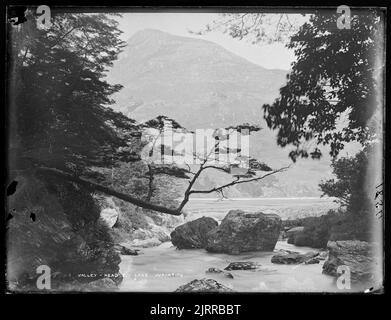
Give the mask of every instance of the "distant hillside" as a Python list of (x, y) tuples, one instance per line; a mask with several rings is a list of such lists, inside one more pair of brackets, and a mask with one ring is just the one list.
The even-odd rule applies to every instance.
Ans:
[[(113, 97), (116, 101), (115, 109), (138, 121), (145, 121), (160, 115), (167, 115), (189, 129), (204, 128), (215, 128), (247, 122), (260, 125), (265, 128), (250, 139), (251, 154), (264, 161), (274, 168), (291, 163), (288, 154), (290, 149), (282, 149), (276, 145), (275, 133), (268, 129), (263, 118), (262, 104), (272, 102), (278, 96), (279, 88), (285, 83), (288, 70), (268, 70), (252, 63), (228, 51), (215, 43), (198, 39), (176, 36), (156, 30), (147, 29), (138, 32), (128, 40), (128, 45), (108, 75), (109, 82), (122, 84), (124, 88)], [(271, 179), (263, 184), (243, 185), (230, 191), (230, 196), (319, 196), (318, 183), (331, 175), (330, 160), (327, 155), (321, 160), (301, 160), (288, 172), (278, 175), (276, 182)], [(215, 172), (201, 179), (199, 187), (207, 187), (225, 180), (221, 173)]]
[(109, 79), (122, 84), (125, 88), (115, 97), (119, 108), (137, 120), (147, 120), (160, 114), (175, 117), (178, 122), (191, 129), (200, 128), (209, 128), (252, 120), (257, 122), (261, 119), (260, 106), (265, 102), (270, 102), (277, 96), (279, 87), (284, 83), (287, 72), (282, 70), (267, 70), (233, 54), (214, 43), (197, 39), (174, 36), (155, 30), (146, 30), (137, 33), (128, 41), (128, 45), (121, 57), (109, 74)]

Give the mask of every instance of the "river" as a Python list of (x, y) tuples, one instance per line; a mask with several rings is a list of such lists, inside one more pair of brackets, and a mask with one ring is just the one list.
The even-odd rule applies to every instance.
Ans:
[[(298, 265), (280, 265), (271, 263), (272, 252), (255, 252), (233, 255), (209, 253), (205, 249), (178, 250), (172, 246), (171, 242), (167, 242), (157, 247), (145, 248), (139, 256), (123, 256), (119, 271), (125, 276), (119, 290), (125, 291), (170, 292), (175, 291), (178, 287), (195, 279), (212, 278), (236, 291), (245, 292), (322, 292), (338, 291), (333, 278), (322, 274), (323, 260), (320, 264)], [(271, 199), (240, 199), (219, 201), (215, 199), (195, 199), (190, 201), (186, 208), (187, 215), (185, 220), (192, 220), (201, 216), (210, 216), (218, 220), (222, 219), (230, 209), (243, 209), (249, 211), (261, 210), (265, 212), (275, 212), (285, 219), (303, 216), (325, 214), (327, 210), (336, 206), (331, 199), (307, 198), (273, 198)], [(223, 269), (230, 263), (236, 261), (253, 261), (262, 265), (259, 271), (230, 271), (235, 279), (230, 279), (218, 274), (205, 274), (206, 269), (213, 267)], [(275, 250), (283, 249), (301, 252), (315, 251), (313, 249), (291, 245), (284, 241), (278, 241)]]

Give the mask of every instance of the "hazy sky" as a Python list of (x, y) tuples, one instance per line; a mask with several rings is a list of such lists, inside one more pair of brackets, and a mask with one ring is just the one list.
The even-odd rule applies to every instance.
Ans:
[(126, 13), (119, 19), (120, 25), (120, 29), (124, 31), (123, 40), (130, 38), (135, 32), (149, 28), (156, 29), (177, 35), (191, 37), (199, 38), (215, 42), (230, 51), (245, 58), (250, 61), (268, 69), (289, 69), (290, 65), (294, 58), (293, 52), (289, 50), (281, 43), (273, 44), (252, 44), (245, 40), (240, 40), (234, 39), (229, 36), (217, 31), (212, 32), (205, 35), (199, 36), (189, 33), (189, 30), (196, 31), (204, 29), (206, 24), (210, 23), (219, 16), (215, 13)]

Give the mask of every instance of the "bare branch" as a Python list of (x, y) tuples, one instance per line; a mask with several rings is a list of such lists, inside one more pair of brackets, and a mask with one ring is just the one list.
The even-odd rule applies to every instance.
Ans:
[(242, 180), (240, 180), (239, 176), (237, 179), (230, 182), (222, 186), (213, 188), (208, 190), (192, 190), (188, 193), (193, 194), (205, 194), (215, 192), (219, 192), (223, 189), (234, 185), (251, 182), (258, 181), (276, 173), (284, 171), (290, 167), (291, 166), (286, 166), (288, 167), (283, 167), (281, 168), (268, 173), (262, 176), (250, 179)]

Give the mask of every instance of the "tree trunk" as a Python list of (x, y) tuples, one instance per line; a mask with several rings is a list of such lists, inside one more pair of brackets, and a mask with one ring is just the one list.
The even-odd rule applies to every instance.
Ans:
[(181, 215), (181, 210), (175, 209), (167, 208), (163, 206), (153, 204), (131, 196), (125, 194), (95, 183), (77, 177), (57, 169), (41, 167), (36, 170), (39, 172), (50, 174), (59, 177), (63, 179), (77, 183), (79, 185), (84, 187), (90, 191), (94, 192), (101, 192), (115, 197), (138, 206), (144, 208), (168, 214), (177, 216)]

